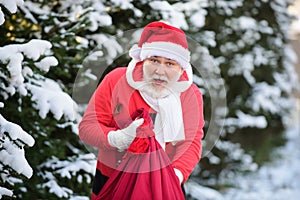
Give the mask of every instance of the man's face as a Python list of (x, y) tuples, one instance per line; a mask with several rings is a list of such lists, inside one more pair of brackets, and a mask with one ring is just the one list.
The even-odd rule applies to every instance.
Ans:
[(172, 85), (173, 84), (178, 80), (181, 75), (183, 71), (180, 65), (174, 60), (168, 59), (164, 57), (154, 56), (151, 57), (146, 59), (143, 64), (143, 70), (144, 80), (148, 85), (149, 83), (149, 88), (155, 97), (160, 97), (161, 95), (165, 95)]

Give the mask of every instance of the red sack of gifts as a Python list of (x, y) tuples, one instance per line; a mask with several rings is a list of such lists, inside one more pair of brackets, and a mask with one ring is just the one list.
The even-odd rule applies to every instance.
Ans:
[(144, 118), (144, 122), (142, 126), (138, 128), (136, 137), (129, 147), (124, 155), (123, 160), (114, 172), (109, 178), (97, 196), (96, 200), (172, 200), (184, 200), (185, 198), (177, 177), (167, 155), (155, 138), (153, 130), (153, 123), (148, 113), (142, 109), (138, 109), (132, 116), (132, 119)]

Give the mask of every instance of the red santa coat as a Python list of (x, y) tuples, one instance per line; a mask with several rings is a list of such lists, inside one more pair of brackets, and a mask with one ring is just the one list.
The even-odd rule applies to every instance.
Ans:
[[(107, 74), (96, 90), (88, 105), (82, 120), (79, 125), (79, 136), (82, 141), (88, 144), (99, 148), (98, 156), (97, 169), (104, 175), (109, 177), (120, 162), (124, 153), (109, 145), (107, 136), (110, 131), (116, 130), (118, 126), (121, 130), (131, 119), (129, 115), (138, 109), (143, 108), (151, 114), (156, 112), (144, 101), (139, 92), (129, 85), (126, 78), (126, 68), (122, 67), (114, 70)], [(180, 98), (182, 106), (182, 110), (184, 126), (185, 140), (178, 142), (174, 145), (167, 142), (165, 150), (171, 161), (173, 166), (181, 171), (184, 177), (183, 182), (185, 182), (200, 159), (202, 148), (201, 140), (203, 136), (203, 128), (204, 124), (203, 111), (203, 104), (201, 92), (195, 84), (192, 84), (187, 90), (181, 93)], [(142, 77), (142, 70), (134, 72), (136, 77)]]

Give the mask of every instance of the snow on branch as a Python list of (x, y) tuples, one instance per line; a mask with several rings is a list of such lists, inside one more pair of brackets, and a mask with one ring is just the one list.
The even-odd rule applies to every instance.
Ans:
[(51, 180), (45, 183), (40, 185), (40, 187), (45, 188), (49, 188), (49, 192), (52, 193), (53, 193), (59, 197), (60, 198), (67, 198), (71, 193), (72, 195), (73, 191), (65, 187), (63, 187), (59, 186), (57, 182), (55, 180)]
[[(24, 96), (28, 94), (28, 91), (32, 95), (31, 99), (35, 102), (35, 107), (39, 112), (40, 117), (44, 119), (49, 112), (53, 114), (55, 119), (59, 120), (63, 115), (68, 120), (75, 120), (77, 116), (76, 115), (77, 105), (67, 93), (63, 92), (59, 84), (52, 80), (38, 75), (34, 73), (31, 67), (27, 66), (24, 60), (25, 57), (35, 61), (33, 65), (43, 72), (49, 72), (50, 67), (58, 65), (58, 62), (56, 58), (52, 56), (45, 56), (52, 47), (51, 43), (47, 41), (34, 39), (24, 44), (16, 44), (0, 47), (0, 62), (6, 64), (6, 67), (9, 77), (0, 71), (0, 78), (3, 78), (9, 85), (0, 84), (0, 88), (3, 89), (0, 94), (5, 98), (13, 95), (17, 92)], [(43, 59), (39, 58), (43, 56)]]
[(71, 97), (67, 93), (63, 92), (61, 88), (58, 83), (53, 80), (46, 78), (38, 80), (31, 79), (30, 83), (26, 83), (26, 87), (32, 95), (31, 99), (35, 102), (34, 107), (39, 110), (39, 114), (42, 119), (46, 118), (47, 114), (50, 112), (53, 114), (55, 119), (59, 120), (63, 115), (68, 120), (72, 121), (77, 119), (78, 115), (76, 111), (77, 111), (77, 105)]
[(179, 11), (174, 7), (166, 1), (151, 1), (149, 4), (152, 9), (154, 10), (158, 10), (162, 16), (163, 20), (164, 20), (177, 27), (180, 27), (184, 29), (188, 29), (188, 25), (185, 19), (185, 17), (183, 13)]
[[(73, 176), (77, 174), (81, 171), (85, 171), (89, 174), (94, 174), (96, 162), (95, 158), (95, 154), (90, 153), (89, 154), (81, 155), (74, 160), (74, 158), (71, 160), (64, 160), (62, 161), (55, 157), (53, 157), (48, 161), (39, 166), (42, 167), (46, 167), (55, 170), (55, 174), (60, 174), (60, 177), (65, 177), (69, 179), (71, 179), (73, 174)], [(81, 179), (79, 174), (78, 181), (81, 182)], [(87, 181), (90, 182), (91, 180)]]
[[(20, 6), (24, 4), (24, 1), (22, 0), (0, 0), (0, 5), (2, 5), (8, 10), (12, 13), (16, 13), (17, 11), (17, 6)], [(4, 18), (4, 14), (1, 9), (1, 6), (0, 9), (0, 25), (2, 25), (3, 24), (5, 20)]]
[[(52, 158), (38, 167), (42, 168), (46, 168), (51, 171), (44, 170), (45, 172), (43, 175), (47, 182), (39, 185), (39, 187), (44, 188), (49, 188), (49, 192), (54, 194), (60, 198), (66, 198), (70, 197), (73, 193), (73, 191), (61, 185), (61, 183), (56, 179), (55, 175), (59, 175), (59, 177), (70, 179), (73, 177), (77, 177), (77, 182), (82, 184), (84, 177), (90, 184), (92, 180), (91, 176), (95, 173), (95, 169), (96, 163), (95, 155), (91, 153), (83, 155), (80, 155), (76, 158), (73, 157), (68, 160), (60, 160), (56, 157), (52, 156)], [(82, 171), (86, 172), (88, 174), (81, 174)]]
[(22, 174), (28, 178), (32, 176), (33, 172), (26, 159), (24, 153), (24, 147), (25, 145), (29, 146), (33, 146), (35, 142), (32, 136), (27, 133), (18, 125), (8, 121), (0, 114), (0, 154), (1, 160), (0, 165), (8, 166), (18, 173)]
[(5, 194), (5, 196), (9, 196), (12, 197), (13, 196), (13, 192), (10, 190), (6, 188), (0, 186), (0, 200)]
[(244, 128), (251, 127), (262, 128), (266, 128), (268, 124), (266, 118), (263, 116), (254, 116), (247, 114), (246, 114), (239, 110), (236, 111), (237, 118), (227, 118), (225, 124), (225, 126), (230, 127), (237, 127), (241, 129)]
[(279, 105), (288, 103), (281, 97), (281, 92), (280, 88), (276, 85), (269, 85), (269, 84), (265, 82), (260, 82), (262, 83), (258, 83), (253, 87), (251, 97), (246, 101), (246, 105), (250, 107), (254, 111), (258, 112), (261, 110), (272, 113), (273, 114), (281, 114), (281, 109), (285, 106), (279, 106)]
[(10, 95), (15, 95), (16, 89), (22, 95), (27, 95), (27, 91), (24, 84), (25, 77), (29, 75), (29, 76), (33, 74), (32, 70), (28, 67), (22, 68), (24, 60), (24, 56), (35, 61), (35, 66), (42, 71), (47, 72), (51, 66), (56, 66), (58, 63), (57, 59), (52, 56), (46, 57), (39, 61), (38, 60), (40, 57), (48, 52), (52, 46), (50, 42), (42, 40), (34, 39), (24, 44), (14, 44), (5, 46), (0, 48), (0, 62), (7, 65), (6, 68), (8, 71), (9, 76), (6, 76), (4, 73), (0, 72), (0, 78), (7, 80), (8, 86), (0, 83), (0, 88), (4, 89), (0, 94), (6, 99)]

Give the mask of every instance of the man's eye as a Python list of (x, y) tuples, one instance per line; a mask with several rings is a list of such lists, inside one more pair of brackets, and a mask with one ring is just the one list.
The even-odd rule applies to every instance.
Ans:
[(159, 61), (156, 59), (150, 59), (151, 62), (157, 63)]
[(168, 67), (169, 66), (173, 66), (175, 64), (171, 62), (167, 62)]

